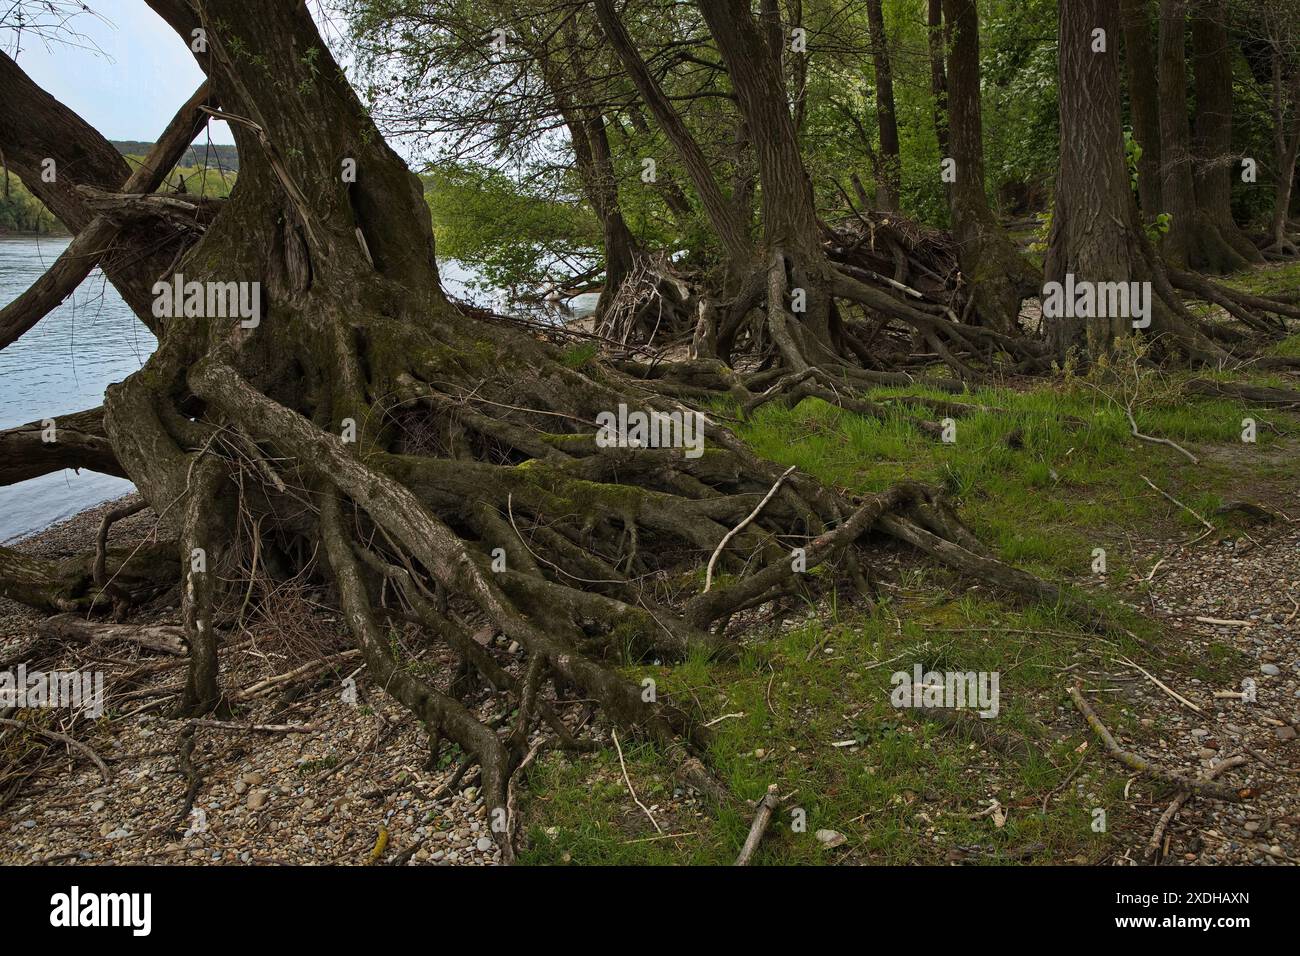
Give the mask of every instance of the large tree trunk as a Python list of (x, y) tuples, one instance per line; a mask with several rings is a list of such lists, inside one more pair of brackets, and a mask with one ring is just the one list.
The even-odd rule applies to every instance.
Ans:
[[(1194, 359), (1208, 361), (1224, 352), (1189, 325), (1160, 262), (1148, 245), (1132, 193), (1124, 153), (1119, 72), (1115, 56), (1095, 53), (1092, 48), (1094, 29), (1115, 37), (1119, 26), (1118, 0), (1073, 0), (1059, 5), (1059, 69), (1061, 144), (1055, 210), (1045, 272), (1047, 281), (1065, 284), (1069, 275), (1077, 283), (1150, 282), (1153, 288), (1150, 334), (1166, 334)], [(1118, 339), (1133, 333), (1132, 316), (1095, 314), (1091, 316), (1046, 318), (1048, 336), (1062, 359), (1076, 348), (1086, 357), (1097, 358), (1107, 353)]]
[(878, 185), (878, 205), (886, 211), (898, 211), (901, 174), (900, 142), (897, 123), (891, 59), (886, 36), (881, 0), (867, 0), (868, 25), (875, 78), (875, 97), (879, 132), (880, 154), (883, 179)]
[(1161, 156), (1159, 89), (1157, 85), (1155, 49), (1152, 40), (1151, 0), (1121, 0), (1122, 28), (1132, 133), (1142, 152), (1138, 161), (1138, 182), (1141, 210), (1146, 221), (1152, 224), (1163, 210), (1161, 190), (1162, 169)]
[(1196, 196), (1201, 210), (1218, 232), (1245, 261), (1257, 263), (1263, 262), (1263, 256), (1237, 226), (1233, 218), (1231, 205), (1233, 176), (1239, 169), (1239, 156), (1232, 150), (1233, 92), (1232, 46), (1227, 29), (1227, 0), (1196, 0), (1192, 21), (1193, 68), (1195, 80), (1196, 119), (1194, 139)]
[(684, 122), (642, 59), (624, 25), (614, 9), (612, 0), (595, 0), (595, 7), (604, 36), (622, 63), (643, 101), (678, 154), (727, 255), (729, 280), (737, 282), (752, 262), (752, 248), (742, 220), (719, 188), (708, 160)]
[(1185, 49), (1188, 0), (1160, 0), (1159, 55), (1159, 72), (1162, 179), (1161, 190), (1165, 209), (1171, 216), (1170, 228), (1161, 245), (1162, 253), (1174, 266), (1212, 272), (1231, 272), (1243, 267), (1246, 261), (1223, 237), (1198, 203), (1193, 173)]
[(832, 271), (823, 248), (811, 183), (801, 157), (780, 68), (744, 0), (701, 0), (700, 9), (726, 64), (733, 92), (754, 148), (762, 188), (760, 210), (763, 233), (763, 260), (768, 263), (767, 302), (769, 327), (778, 349), (794, 372), (803, 371), (811, 360), (834, 358), (836, 353), (832, 338)]
[(981, 324), (1006, 332), (1016, 328), (1021, 301), (1037, 291), (1038, 273), (1016, 249), (990, 209), (985, 190), (985, 180), (980, 82), (979, 19), (975, 0), (944, 0), (944, 13), (951, 32), (947, 73), (950, 155), (956, 164), (956, 180), (948, 188), (953, 232), (964, 281), (969, 285), (975, 313)]

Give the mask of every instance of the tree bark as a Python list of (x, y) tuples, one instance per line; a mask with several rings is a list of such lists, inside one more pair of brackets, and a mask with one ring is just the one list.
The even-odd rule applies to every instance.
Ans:
[[(1114, 54), (1093, 53), (1093, 31), (1098, 28), (1115, 37), (1119, 26), (1118, 0), (1073, 0), (1059, 5), (1059, 70), (1061, 142), (1056, 201), (1045, 271), (1048, 282), (1064, 283), (1068, 274), (1077, 282), (1151, 282), (1151, 335), (1166, 332), (1197, 359), (1208, 361), (1222, 352), (1187, 327), (1160, 263), (1145, 240), (1124, 157), (1119, 70)], [(1073, 349), (1094, 360), (1107, 353), (1118, 339), (1133, 333), (1130, 316), (1101, 314), (1098, 309), (1092, 316), (1045, 318), (1049, 339), (1063, 360)]]
[(877, 202), (880, 208), (889, 211), (898, 211), (901, 170), (900, 145), (896, 113), (891, 60), (886, 37), (881, 0), (867, 0), (868, 25), (875, 79), (875, 94), (879, 131), (880, 155), (884, 179), (879, 185)]
[(1161, 190), (1165, 209), (1171, 215), (1170, 227), (1161, 245), (1162, 254), (1175, 266), (1213, 272), (1230, 272), (1242, 267), (1246, 261), (1224, 239), (1198, 203), (1193, 173), (1185, 59), (1187, 0), (1160, 0), (1159, 61), (1161, 156), (1163, 171)]
[(645, 64), (613, 6), (612, 0), (595, 0), (595, 7), (603, 32), (635, 85), (642, 99), (681, 158), (707, 214), (733, 265), (730, 271), (739, 274), (751, 263), (753, 249), (742, 224), (718, 187), (710, 164), (692, 135)]
[(1228, 13), (1227, 0), (1196, 0), (1192, 13), (1193, 70), (1195, 79), (1196, 119), (1194, 137), (1196, 197), (1201, 210), (1221, 236), (1246, 262), (1261, 263), (1263, 255), (1245, 236), (1234, 221), (1231, 204), (1233, 175), (1239, 168), (1239, 155), (1232, 150), (1233, 92), (1232, 46), (1227, 27)]
[(931, 91), (933, 98), (933, 119), (940, 158), (949, 157), (949, 110), (945, 62), (947, 45), (949, 38), (943, 19), (943, 0), (927, 0), (927, 39), (930, 65)]
[(1146, 221), (1152, 224), (1162, 211), (1161, 181), (1162, 177), (1159, 90), (1157, 83), (1155, 49), (1152, 41), (1151, 0), (1121, 0), (1121, 18), (1132, 132), (1141, 152), (1138, 162), (1138, 185), (1141, 210)]
[(1006, 333), (1016, 327), (1021, 300), (1037, 291), (1038, 275), (1011, 242), (991, 211), (986, 197), (980, 84), (979, 19), (975, 0), (944, 0), (944, 14), (951, 31), (947, 69), (948, 84), (950, 155), (956, 164), (956, 180), (948, 187), (953, 232), (964, 281), (969, 285), (979, 323)]
[(1272, 102), (1275, 178), (1270, 250), (1285, 255), (1297, 255), (1297, 248), (1288, 237), (1287, 229), (1298, 161), (1300, 157), (1300, 67), (1293, 67), (1289, 84), (1286, 79), (1282, 53), (1275, 44), (1271, 57), (1273, 97)]
[[(29, 190), (75, 235), (88, 226), (95, 217), (76, 187), (85, 185), (116, 192), (132, 173), (123, 157), (79, 116), (35, 84), (12, 59), (0, 51), (0, 142), (4, 142), (7, 164)], [(98, 263), (123, 298), (145, 325), (153, 329), (151, 283), (173, 259), (189, 236), (161, 234), (150, 224), (129, 227), (119, 232), (113, 247), (101, 253)]]

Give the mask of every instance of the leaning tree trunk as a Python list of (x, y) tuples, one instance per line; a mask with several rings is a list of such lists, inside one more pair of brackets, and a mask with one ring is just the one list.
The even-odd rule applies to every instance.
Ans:
[(947, 70), (950, 156), (955, 163), (956, 179), (948, 189), (953, 232), (964, 281), (968, 284), (974, 312), (980, 323), (1006, 333), (1016, 328), (1021, 301), (1037, 291), (1039, 276), (1002, 229), (989, 206), (986, 197), (980, 84), (979, 19), (975, 0), (944, 0), (944, 15), (951, 32)]
[[(91, 187), (108, 191), (118, 191), (132, 171), (120, 153), (85, 121), (34, 83), (11, 58), (0, 50), (0, 139), (5, 145), (6, 169), (16, 173), (27, 188), (75, 235), (88, 226), (97, 216), (78, 187)], [(157, 221), (120, 230), (109, 249), (97, 252), (96, 260), (128, 305), (146, 325), (153, 325), (149, 284), (184, 245), (182, 231), (173, 229), (160, 234)], [(3, 345), (8, 343), (12, 331), (6, 328)]]

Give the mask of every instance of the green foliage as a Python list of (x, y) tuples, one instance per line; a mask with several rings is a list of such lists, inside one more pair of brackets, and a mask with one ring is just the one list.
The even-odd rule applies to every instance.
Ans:
[(557, 262), (584, 263), (600, 240), (599, 227), (590, 212), (571, 199), (562, 199), (555, 188), (534, 188), (517, 182), (500, 170), (472, 163), (445, 163), (430, 167), (422, 176), (440, 256), (455, 259), (480, 271), (485, 286), (498, 289), (515, 289), (544, 283)]
[[(27, 190), (16, 174), (8, 173), (7, 185), (8, 195), (3, 192), (4, 187), (0, 185), (0, 234), (7, 233), (61, 234), (66, 232), (65, 228), (45, 207), (40, 201)], [(5, 172), (0, 172), (0, 177), (6, 176)]]

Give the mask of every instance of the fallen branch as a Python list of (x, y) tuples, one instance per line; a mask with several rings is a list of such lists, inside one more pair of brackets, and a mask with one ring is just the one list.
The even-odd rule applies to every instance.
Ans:
[(1139, 475), (1152, 489), (1156, 491), (1168, 500), (1193, 516), (1205, 527), (1210, 531), (1215, 530), (1214, 526), (1198, 513), (1155, 485), (1151, 480), (1144, 475)]
[[(1167, 828), (1180, 809), (1193, 794), (1185, 791), (1178, 794), (1173, 800), (1158, 821), (1144, 854), (1145, 861), (1149, 864), (1157, 863), (1164, 855), (1161, 845)], [(1233, 755), (1212, 766), (1204, 776), (1205, 781), (1212, 780), (1228, 769), (1246, 764), (1247, 760), (1244, 755)]]
[(649, 809), (638, 797), (634, 789), (627, 771), (616, 730), (611, 729), (612, 737), (616, 747), (625, 782), (634, 801), (644, 812), (658, 833), (663, 834), (662, 829)]
[(733, 866), (747, 866), (758, 848), (780, 803), (777, 784), (770, 784), (766, 793), (758, 802), (754, 819), (746, 839)]
[(789, 475), (797, 470), (797, 466), (791, 466), (780, 476), (766, 495), (746, 518), (724, 536), (713, 553), (708, 563), (704, 591), (708, 592), (711, 587), (715, 564), (728, 543), (734, 537), (756, 518), (766, 505), (776, 493)]
[(1123, 750), (1080, 693), (1080, 687), (1077, 683), (1068, 690), (1072, 700), (1089, 725), (1102, 741), (1110, 755), (1121, 764), (1138, 773), (1148, 775), (1178, 788), (1211, 798), (1228, 802), (1241, 802), (1254, 794), (1252, 788), (1233, 788), (1213, 783), (1207, 780), (1196, 780), (1168, 771), (1133, 753)]
[(1181, 446), (1171, 440), (1147, 435), (1140, 432), (1130, 406), (1124, 408), (1130, 424), (1133, 436), (1141, 440), (1170, 447), (1185, 455), (1193, 464), (1199, 464), (1199, 459)]
[(360, 649), (351, 649), (306, 663), (288, 672), (264, 679), (232, 694), (233, 700), (246, 700), (259, 696), (275, 687), (327, 669), (330, 665), (354, 658), (360, 655)]
[(140, 626), (92, 622), (75, 613), (65, 613), (43, 620), (36, 625), (35, 630), (44, 637), (90, 645), (103, 642), (117, 641), (134, 644), (148, 649), (182, 657), (187, 653), (183, 627), (163, 624)]
[(53, 741), (63, 743), (81, 753), (93, 762), (97, 767), (106, 783), (112, 783), (112, 775), (109, 769), (102, 759), (89, 747), (66, 735), (49, 730), (24, 721), (7, 718), (0, 718), (0, 726), (7, 726), (32, 732)]
[(245, 723), (207, 719), (197, 719), (192, 722), (198, 726), (216, 729), (239, 731), (251, 731), (271, 733), (315, 733), (324, 729), (320, 724), (261, 724)]
[(1115, 659), (1137, 670), (1149, 679), (1159, 688), (1165, 692), (1178, 702), (1199, 714), (1204, 714), (1203, 710), (1198, 706), (1174, 691), (1145, 669), (1123, 656), (1119, 656)]

